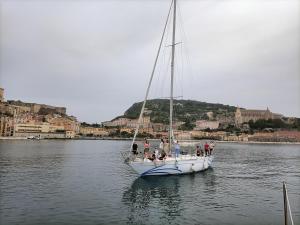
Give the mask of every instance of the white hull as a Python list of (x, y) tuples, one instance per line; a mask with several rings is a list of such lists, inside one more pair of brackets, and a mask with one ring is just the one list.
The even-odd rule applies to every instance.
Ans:
[(178, 158), (168, 158), (165, 160), (159, 160), (153, 161), (147, 160), (137, 159), (128, 163), (140, 176), (168, 175), (177, 175), (182, 174), (193, 173), (205, 170), (212, 166), (213, 156), (200, 157), (192, 156), (186, 155), (188, 156), (181, 156)]

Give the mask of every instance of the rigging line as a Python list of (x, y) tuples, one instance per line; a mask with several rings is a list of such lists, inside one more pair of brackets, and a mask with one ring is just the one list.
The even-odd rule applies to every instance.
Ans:
[(167, 17), (167, 19), (164, 27), (162, 36), (160, 42), (157, 54), (155, 59), (154, 64), (150, 78), (150, 80), (147, 89), (144, 101), (142, 107), (139, 117), (135, 132), (132, 143), (131, 144), (129, 151), (129, 155), (135, 141), (140, 125), (143, 115), (144, 110), (148, 96), (150, 88), (154, 74), (156, 67), (157, 62), (159, 57), (159, 55), (163, 41), (165, 33), (169, 18), (171, 10), (174, 0), (172, 0)]
[(180, 8), (180, 6), (178, 11), (179, 16), (179, 20), (181, 21), (182, 26), (183, 42), (186, 43), (183, 47), (183, 50), (185, 50), (186, 54), (185, 53), (186, 57), (185, 57), (187, 64), (187, 73), (191, 75), (191, 79), (192, 81), (190, 82), (195, 83), (197, 79), (195, 79), (195, 74), (194, 74), (192, 69), (191, 68), (190, 52), (187, 44), (188, 42), (189, 44), (185, 29), (184, 28), (182, 14)]
[(171, 60), (171, 54), (169, 51), (169, 54), (168, 59), (166, 65), (165, 63), (164, 73), (162, 77), (163, 77), (162, 86), (161, 84), (162, 91), (161, 96), (165, 96), (163, 95), (169, 96), (168, 98), (170, 98), (169, 94), (170, 93), (165, 93), (163, 92), (167, 90), (165, 82), (168, 76), (170, 69), (170, 65), (169, 67)]
[[(166, 89), (167, 91), (166, 83), (167, 82), (165, 82), (168, 76), (169, 70), (170, 69), (169, 66), (171, 62), (171, 49), (166, 47), (164, 48), (166, 55), (165, 53), (164, 64), (163, 66), (165, 66), (163, 74), (161, 86), (160, 86), (162, 91), (161, 95), (165, 95), (167, 94)], [(169, 19), (168, 24), (165, 41), (164, 45), (168, 45), (166, 44), (169, 43), (169, 42), (172, 36), (172, 32), (171, 19), (170, 21)], [(169, 16), (173, 15), (173, 11), (171, 11), (171, 15)]]
[(162, 86), (163, 90), (162, 94), (168, 96), (170, 99), (169, 91), (168, 93), (169, 87), (168, 85), (169, 83), (170, 66), (171, 62), (171, 52), (170, 48), (167, 52), (167, 56), (164, 69), (163, 83)]
[[(162, 59), (163, 60), (158, 62), (160, 63), (159, 65), (161, 69), (160, 70), (158, 76), (159, 79), (155, 82), (157, 83), (156, 87), (158, 88), (159, 94), (160, 96), (165, 95), (164, 90), (167, 88), (163, 85), (165, 85), (166, 76), (165, 72), (166, 74), (167, 68), (170, 66), (168, 65), (170, 58), (170, 50), (166, 48), (163, 48), (163, 53), (161, 57)], [(165, 43), (168, 43), (170, 34), (170, 26), (171, 20), (168, 20), (167, 29), (166, 27), (166, 32), (163, 44), (162, 44), (163, 46), (167, 44)], [(171, 14), (170, 15), (171, 17)], [(166, 69), (165, 67), (166, 66)]]
[[(171, 55), (170, 54), (169, 52), (170, 50), (166, 48), (163, 48), (162, 57), (161, 55), (162, 61), (159, 61), (159, 65), (158, 66), (159, 70), (157, 75), (159, 79), (157, 80), (158, 85), (156, 85), (156, 89), (154, 93), (159, 93), (160, 97), (161, 96), (166, 94), (163, 93), (166, 76), (166, 73), (169, 71), (165, 71), (168, 69)], [(170, 24), (170, 20), (169, 19), (168, 23), (165, 36), (163, 45), (168, 42), (168, 39), (170, 31), (169, 24)], [(168, 60), (166, 63), (167, 54), (168, 56), (169, 54)], [(166, 66), (166, 68), (163, 67)]]
[(183, 97), (183, 84), (184, 78), (183, 80), (184, 75), (184, 71), (183, 56), (183, 50), (182, 52), (183, 47), (181, 45), (180, 50), (180, 58), (181, 62), (180, 71), (180, 76), (178, 78), (180, 79), (178, 79), (180, 84), (182, 84), (178, 87), (180, 88), (180, 93)]
[(169, 72), (169, 66), (171, 59), (171, 54), (168, 52), (168, 59), (166, 59), (167, 57), (167, 53), (165, 52), (164, 51), (165, 56), (164, 54), (165, 60), (164, 58), (164, 63), (161, 63), (160, 67), (161, 67), (159, 76), (159, 80), (157, 82), (156, 89), (155, 89), (157, 96), (167, 96), (167, 95), (164, 91), (167, 89), (165, 85), (165, 81), (167, 77), (167, 73)]

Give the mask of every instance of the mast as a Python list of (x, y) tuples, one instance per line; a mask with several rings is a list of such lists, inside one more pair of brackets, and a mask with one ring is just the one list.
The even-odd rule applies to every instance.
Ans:
[(175, 43), (176, 25), (176, 0), (174, 0), (174, 4), (173, 21), (173, 25), (172, 44), (172, 48), (171, 67), (171, 78), (170, 97), (170, 114), (169, 119), (170, 117), (169, 128), (169, 153), (172, 147), (173, 131), (173, 92), (174, 74), (174, 70), (175, 52)]
[(139, 116), (137, 125), (135, 131), (133, 139), (130, 147), (129, 152), (131, 151), (137, 135), (139, 130), (139, 129), (142, 119), (146, 103), (150, 89), (153, 78), (156, 68), (157, 63), (160, 53), (163, 42), (167, 27), (171, 11), (173, 2), (175, 0), (172, 0), (171, 5), (170, 5), (167, 17), (163, 31), (158, 49), (156, 57), (154, 63), (150, 78), (144, 100), (141, 111)]

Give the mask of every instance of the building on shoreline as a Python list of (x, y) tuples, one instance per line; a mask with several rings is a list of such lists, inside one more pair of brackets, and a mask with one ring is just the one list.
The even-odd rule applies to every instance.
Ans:
[(24, 110), (25, 111), (33, 113), (44, 114), (44, 115), (54, 113), (59, 114), (66, 115), (66, 108), (64, 107), (60, 107), (43, 104), (33, 103), (28, 103), (24, 102), (17, 100), (19, 101), (12, 100), (8, 100), (7, 103), (12, 106), (17, 106)]
[[(108, 121), (102, 122), (102, 126), (110, 128), (113, 127), (118, 127), (123, 128), (121, 127), (134, 128), (134, 129), (136, 128), (138, 123), (138, 119), (133, 119), (122, 117), (118, 117), (112, 120), (113, 121)], [(140, 126), (142, 128), (149, 128), (151, 127), (150, 116), (145, 116), (141, 118), (143, 119), (142, 120)]]
[(76, 118), (72, 116), (68, 116), (66, 113), (66, 108), (34, 103), (27, 103), (20, 101), (8, 100), (10, 101), (4, 101), (4, 89), (0, 87), (0, 136), (14, 136), (18, 137), (41, 136), (49, 138), (73, 138), (75, 134), (79, 132), (79, 124)]
[(108, 130), (104, 128), (93, 127), (87, 126), (89, 127), (81, 126), (80, 127), (79, 134), (85, 136), (90, 136), (105, 137), (109, 135), (109, 131)]
[(4, 89), (2, 88), (0, 88), (0, 103), (3, 102), (4, 102)]
[[(12, 136), (17, 137), (28, 137), (37, 136), (41, 138), (73, 138), (83, 136), (105, 137), (110, 136), (127, 136), (133, 135), (138, 123), (138, 119), (127, 118), (123, 116), (117, 117), (111, 121), (103, 122), (102, 125), (96, 124), (79, 123), (75, 117), (66, 114), (66, 108), (33, 103), (25, 103), (21, 101), (5, 101), (4, 94), (4, 89), (0, 87), (0, 136), (8, 137)], [(177, 139), (212, 139), (228, 141), (246, 141), (250, 140), (257, 141), (289, 141), (291, 142), (300, 141), (300, 136), (298, 131), (285, 131), (278, 129), (272, 129), (272, 132), (262, 132), (268, 130), (262, 130), (251, 135), (249, 130), (238, 129), (234, 130), (227, 130), (223, 125), (233, 125), (234, 118), (238, 128), (243, 128), (251, 120), (255, 122), (260, 119), (276, 119), (284, 117), (280, 114), (272, 113), (267, 107), (267, 110), (249, 110), (237, 108), (235, 115), (228, 118), (224, 115), (213, 119), (217, 121), (207, 120), (197, 120), (195, 129), (186, 131), (180, 130), (184, 122), (180, 121), (174, 121), (173, 126), (174, 133)], [(139, 132), (145, 137), (149, 136), (155, 138), (168, 137), (168, 124), (151, 122), (150, 115), (151, 111), (147, 111), (143, 117), (140, 126)], [(290, 125), (290, 128), (296, 130), (299, 118), (283, 118), (283, 122)], [(230, 132), (220, 131), (213, 131), (217, 129), (229, 131)], [(212, 119), (213, 114), (210, 113)]]
[(196, 126), (194, 129), (195, 130), (203, 130), (208, 129), (213, 130), (218, 129), (220, 123), (218, 122), (220, 121), (214, 121), (202, 120), (198, 120), (195, 122)]
[(6, 137), (11, 136), (15, 135), (14, 134), (14, 121), (13, 117), (4, 115), (0, 115), (0, 136)]
[(242, 109), (238, 107), (237, 108), (235, 114), (235, 125), (238, 127), (244, 123), (248, 123), (251, 119), (254, 122), (260, 119), (268, 120), (269, 119), (279, 119), (283, 117), (284, 116), (280, 114), (272, 113), (268, 108), (265, 110), (256, 110)]

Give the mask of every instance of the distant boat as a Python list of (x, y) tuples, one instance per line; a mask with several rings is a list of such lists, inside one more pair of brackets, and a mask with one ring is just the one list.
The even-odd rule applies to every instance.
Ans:
[(193, 173), (205, 170), (212, 166), (213, 159), (213, 155), (201, 156), (197, 156), (194, 154), (185, 154), (173, 155), (160, 160), (156, 158), (151, 160), (147, 158), (136, 156), (132, 153), (132, 149), (136, 139), (142, 119), (144, 113), (145, 107), (157, 62), (161, 48), (166, 29), (170, 14), (172, 8), (173, 10), (173, 24), (172, 39), (171, 70), (170, 100), (169, 130), (168, 134), (170, 142), (169, 147), (169, 153), (172, 150), (175, 143), (175, 138), (173, 132), (173, 88), (174, 74), (175, 52), (175, 45), (178, 43), (175, 43), (176, 27), (176, 0), (173, 0), (171, 4), (167, 19), (162, 36), (157, 54), (151, 76), (146, 93), (146, 94), (139, 117), (138, 122), (132, 142), (130, 148), (129, 155), (126, 161), (140, 176), (167, 175), (175, 175)]
[(41, 140), (42, 139), (41, 135), (37, 135), (39, 136), (28, 136), (27, 139), (34, 140)]

